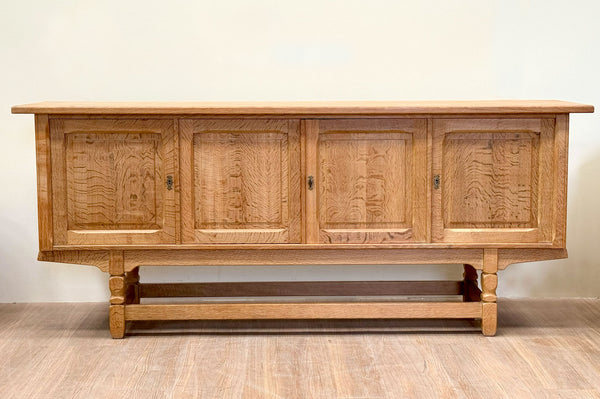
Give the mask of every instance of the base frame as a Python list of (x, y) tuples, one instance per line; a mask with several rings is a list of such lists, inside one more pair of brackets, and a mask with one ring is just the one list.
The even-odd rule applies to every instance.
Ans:
[[(40, 252), (38, 259), (45, 261), (94, 265), (109, 273), (110, 303), (110, 331), (113, 338), (124, 338), (128, 321), (139, 320), (204, 320), (249, 319), (362, 319), (385, 318), (467, 318), (480, 319), (482, 333), (487, 336), (495, 335), (497, 328), (497, 272), (514, 263), (567, 258), (567, 251), (563, 248), (334, 248), (328, 249), (294, 246), (277, 249), (253, 248), (152, 249), (98, 250), (83, 249)], [(149, 284), (140, 283), (139, 266), (232, 265), (301, 265), (306, 264), (333, 264), (337, 265), (360, 264), (464, 264), (463, 281), (349, 281), (271, 282)], [(140, 303), (141, 299), (159, 297), (240, 298), (234, 302), (206, 302), (187, 304), (154, 304)], [(383, 296), (409, 296), (453, 295), (462, 296), (462, 301), (418, 301), (362, 300), (361, 296)], [(241, 298), (286, 296), (286, 301), (248, 301)], [(296, 297), (310, 297), (314, 299), (296, 301)], [(326, 301), (316, 297), (337, 297)]]

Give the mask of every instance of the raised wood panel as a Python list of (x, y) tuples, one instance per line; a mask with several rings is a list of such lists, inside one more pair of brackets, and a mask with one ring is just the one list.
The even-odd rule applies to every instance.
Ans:
[(426, 214), (420, 202), (426, 197), (426, 119), (407, 120), (388, 119), (384, 120), (322, 120), (313, 125), (308, 135), (314, 137), (309, 145), (316, 146), (308, 166), (316, 177), (316, 188), (307, 195), (317, 196), (316, 226), (312, 229), (318, 229), (318, 241), (329, 243), (388, 243), (426, 240)]
[(404, 133), (386, 133), (382, 134), (364, 133), (321, 133), (319, 150), (320, 158), (320, 227), (333, 229), (384, 228), (391, 226), (408, 228), (412, 224), (409, 219), (411, 211), (410, 192), (406, 187), (411, 180), (411, 158), (408, 153), (412, 147), (412, 135)]
[(180, 121), (181, 141), (182, 179), (183, 242), (242, 243), (281, 243), (300, 242), (300, 175), (299, 122), (295, 120), (225, 120), (195, 119)]
[(175, 175), (174, 129), (173, 121), (165, 120), (102, 119), (97, 120), (77, 119), (51, 119), (50, 124), (52, 143), (52, 166), (54, 199), (54, 226), (55, 244), (77, 245), (81, 244), (102, 245), (147, 244), (175, 243), (175, 198), (173, 190), (167, 190), (165, 180), (167, 175)]
[(162, 203), (163, 185), (161, 150), (161, 135), (150, 133), (73, 133), (66, 136), (66, 155), (68, 214), (67, 226), (69, 230), (89, 230), (160, 229), (162, 225), (162, 207), (155, 206)]
[[(245, 134), (224, 132), (218, 133), (195, 134), (193, 139), (194, 153), (194, 167), (195, 229), (225, 229), (238, 228), (241, 223), (247, 228), (282, 228), (287, 224), (288, 214), (286, 210), (287, 200), (283, 195), (286, 190), (288, 169), (285, 161), (288, 155), (287, 146), (287, 136), (282, 133)], [(283, 203), (278, 202), (283, 199)]]
[(552, 242), (553, 205), (552, 185), (554, 118), (540, 119), (479, 119), (475, 120), (445, 119), (433, 120), (434, 175), (439, 175), (441, 182), (438, 189), (433, 189), (433, 241), (450, 242), (497, 243), (516, 242)]
[(522, 133), (459, 133), (448, 135), (444, 144), (444, 149), (442, 170), (444, 174), (443, 187), (447, 207), (444, 212), (445, 226), (463, 228), (537, 227), (537, 199), (539, 172), (539, 134), (526, 132)]

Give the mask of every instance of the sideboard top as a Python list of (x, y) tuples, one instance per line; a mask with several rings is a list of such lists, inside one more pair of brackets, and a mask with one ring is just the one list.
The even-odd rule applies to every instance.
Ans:
[(12, 113), (17, 114), (204, 114), (285, 115), (327, 115), (336, 114), (353, 115), (434, 114), (504, 114), (527, 113), (587, 113), (594, 112), (594, 106), (555, 100), (488, 100), (486, 101), (364, 101), (306, 102), (43, 102), (13, 106)]

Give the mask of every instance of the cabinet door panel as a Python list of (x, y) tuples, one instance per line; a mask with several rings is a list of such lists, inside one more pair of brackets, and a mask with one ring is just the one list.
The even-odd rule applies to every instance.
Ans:
[(426, 240), (426, 151), (426, 119), (407, 120), (380, 119), (324, 120), (311, 122), (308, 135), (315, 138), (310, 145), (316, 146), (314, 172), (317, 176), (316, 185), (316, 194), (317, 217), (316, 224), (318, 242), (335, 243), (394, 243)]
[(300, 242), (300, 172), (299, 121), (246, 119), (228, 120), (180, 120), (182, 173), (182, 186), (186, 190), (182, 192), (183, 228), (182, 233), (184, 242), (237, 243), (277, 243)]
[(434, 120), (433, 150), (434, 154), (434, 174), (439, 175), (441, 183), (438, 189), (433, 189), (433, 241), (454, 242), (504, 243), (511, 242), (552, 242), (552, 199), (554, 119), (482, 119), (476, 120), (454, 119)]
[(50, 123), (52, 147), (52, 160), (55, 245), (110, 245), (175, 243), (175, 204), (173, 191), (166, 190), (165, 179), (167, 174), (174, 175), (174, 125), (172, 121), (164, 120), (96, 119), (52, 119)]

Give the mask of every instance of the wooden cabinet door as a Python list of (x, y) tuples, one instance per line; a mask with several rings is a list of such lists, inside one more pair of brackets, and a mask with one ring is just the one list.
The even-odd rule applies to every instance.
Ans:
[(54, 245), (114, 245), (175, 243), (175, 190), (167, 190), (165, 179), (175, 174), (174, 122), (170, 120), (154, 119), (81, 119), (62, 118), (50, 120), (52, 171)]
[(307, 190), (307, 242), (365, 244), (417, 242), (424, 242), (427, 238), (427, 146), (426, 141), (427, 119), (373, 119), (310, 120), (306, 122), (306, 148), (307, 176), (313, 176), (314, 188)]
[(179, 123), (181, 140), (182, 224), (182, 239), (184, 243), (299, 243), (301, 238), (300, 157), (299, 121), (295, 120), (277, 119), (182, 119)]
[(432, 224), (432, 236), (434, 242), (512, 243), (551, 242), (553, 235), (553, 182), (555, 174), (554, 151), (554, 119), (436, 119), (433, 123), (433, 175), (440, 177), (432, 192), (433, 209)]

